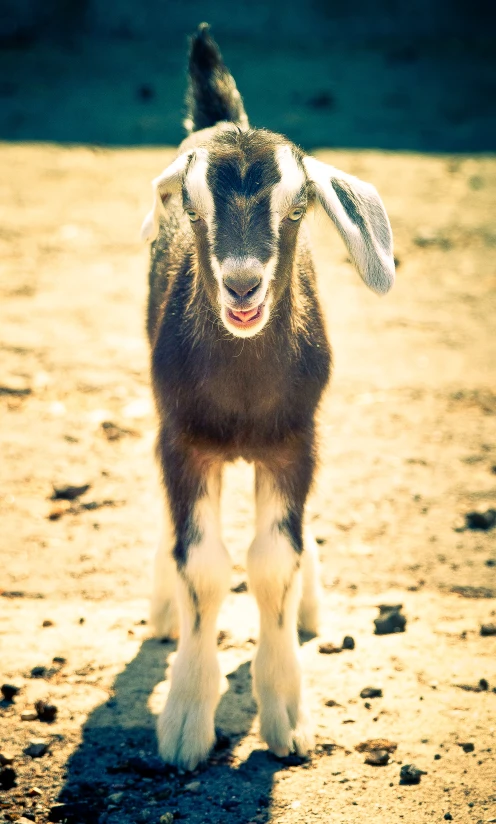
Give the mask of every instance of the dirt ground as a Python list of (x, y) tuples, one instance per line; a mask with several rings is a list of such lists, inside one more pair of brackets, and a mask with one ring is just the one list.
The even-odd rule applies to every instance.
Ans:
[[(301, 646), (307, 694), (317, 733), (318, 749), (308, 762), (279, 761), (268, 754), (259, 739), (249, 671), (257, 630), (257, 614), (249, 592), (230, 592), (220, 615), (219, 657), (225, 678), (217, 722), (223, 736), (210, 763), (192, 777), (162, 768), (155, 755), (154, 716), (163, 702), (175, 648), (146, 638), (152, 556), (158, 539), (160, 494), (153, 458), (155, 421), (150, 399), (144, 326), (147, 251), (138, 241), (140, 222), (150, 205), (150, 180), (169, 160), (172, 150), (62, 148), (51, 145), (5, 144), (0, 147), (1, 542), (0, 609), (1, 680), (22, 687), (14, 702), (0, 702), (0, 753), (11, 754), (17, 783), (0, 791), (0, 820), (162, 824), (178, 819), (196, 824), (359, 822), (496, 822), (496, 638), (480, 636), (481, 623), (496, 623), (496, 532), (464, 529), (466, 512), (496, 506), (495, 159), (374, 152), (321, 152), (321, 158), (375, 183), (387, 205), (395, 236), (399, 278), (391, 295), (380, 299), (367, 291), (347, 260), (344, 247), (328, 221), (312, 219), (322, 294), (335, 356), (335, 373), (321, 413), (321, 465), (310, 508), (314, 531), (320, 542), (324, 591), (322, 633)], [(224, 491), (225, 538), (235, 565), (233, 588), (246, 580), (246, 553), (253, 531), (252, 470), (241, 463), (226, 469)], [(401, 603), (408, 622), (404, 633), (376, 636), (373, 621), (381, 603)], [(369, 766), (355, 746), (374, 737), (398, 743), (386, 766)], [(69, 511), (50, 500), (53, 484), (91, 484)], [(49, 699), (59, 707), (54, 723), (20, 720), (37, 699)], [(318, 653), (321, 642), (340, 644), (345, 634), (354, 636), (356, 648), (333, 656)], [(417, 786), (399, 784), (400, 765), (413, 764), (425, 772)], [(42, 738), (49, 750), (37, 759), (23, 753), (31, 740)], [(367, 686), (382, 688), (383, 697), (363, 700), (359, 693)]]

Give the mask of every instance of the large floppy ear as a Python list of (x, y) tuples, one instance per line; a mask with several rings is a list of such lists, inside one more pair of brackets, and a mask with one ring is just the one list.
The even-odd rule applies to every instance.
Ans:
[(157, 177), (152, 181), (152, 185), (154, 192), (154, 202), (151, 210), (144, 219), (141, 229), (141, 239), (147, 242), (151, 242), (156, 239), (159, 231), (160, 217), (165, 205), (172, 195), (180, 192), (185, 173), (193, 153), (191, 150), (182, 154)]
[(356, 268), (363, 280), (371, 289), (380, 294), (385, 293), (392, 287), (395, 277), (395, 269), (391, 226), (383, 204), (377, 191), (373, 186), (341, 171), (312, 157), (305, 157), (304, 163), (308, 177), (314, 184), (319, 201), (335, 225), (345, 244)]

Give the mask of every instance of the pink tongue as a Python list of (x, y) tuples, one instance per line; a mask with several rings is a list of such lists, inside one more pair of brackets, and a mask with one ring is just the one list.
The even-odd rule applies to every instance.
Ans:
[(247, 311), (239, 311), (231, 310), (232, 314), (238, 319), (244, 322), (246, 322), (250, 320), (257, 315), (258, 311), (258, 307)]

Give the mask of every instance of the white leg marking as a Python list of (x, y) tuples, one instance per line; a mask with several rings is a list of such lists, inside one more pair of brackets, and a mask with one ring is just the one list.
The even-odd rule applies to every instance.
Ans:
[(164, 520), (160, 542), (155, 556), (153, 584), (150, 613), (150, 623), (153, 636), (162, 639), (176, 639), (179, 635), (179, 614), (177, 602), (177, 580), (176, 565), (172, 555), (174, 543), (174, 537), (168, 509), (164, 512)]
[(250, 585), (256, 596), (260, 611), (260, 641), (253, 663), (254, 692), (259, 706), (261, 735), (275, 754), (281, 757), (294, 751), (303, 756), (313, 747), (313, 737), (308, 727), (308, 720), (301, 701), (301, 671), (298, 658), (297, 613), (301, 590), (300, 572), (298, 568), (299, 557), (278, 525), (286, 513), (286, 509), (268, 474), (262, 470), (257, 470), (257, 532), (248, 554), (248, 569)]
[(304, 533), (304, 550), (301, 559), (302, 581), (302, 595), (299, 607), (298, 626), (303, 633), (310, 635), (317, 635), (319, 626), (319, 607), (321, 587), (320, 588), (319, 571), (318, 547), (311, 531), (307, 526)]
[(187, 562), (178, 574), (178, 589), (181, 624), (179, 651), (172, 668), (170, 692), (165, 707), (158, 719), (158, 741), (160, 754), (165, 761), (187, 770), (192, 770), (207, 757), (215, 741), (214, 716), (219, 697), (220, 672), (217, 657), (217, 639), (216, 620), (221, 603), (229, 588), (231, 568), (229, 556), (221, 541), (219, 517), (220, 471), (218, 470), (208, 479), (207, 494), (196, 503), (194, 521), (201, 537), (199, 542), (189, 547)]

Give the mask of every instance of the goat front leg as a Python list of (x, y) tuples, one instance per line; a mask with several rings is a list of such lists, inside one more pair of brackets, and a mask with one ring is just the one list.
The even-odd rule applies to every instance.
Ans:
[(259, 706), (261, 735), (273, 752), (282, 758), (293, 751), (300, 755), (306, 754), (314, 745), (301, 695), (301, 672), (298, 654), (297, 621), (301, 589), (301, 563), (303, 548), (302, 527), (303, 507), (311, 478), (311, 467), (303, 466), (301, 474), (294, 484), (262, 467), (256, 467), (256, 536), (248, 554), (248, 569), (251, 588), (255, 594), (260, 612), (260, 633), (259, 644), (253, 663), (254, 692)]
[(177, 567), (177, 585), (180, 619), (180, 638), (177, 656), (172, 667), (170, 692), (165, 706), (158, 719), (158, 744), (161, 757), (168, 763), (191, 771), (207, 758), (215, 740), (214, 716), (219, 697), (220, 670), (217, 659), (217, 641), (216, 620), (221, 603), (229, 587), (231, 564), (220, 534), (220, 504), (221, 464), (206, 466), (200, 471), (182, 455), (173, 458), (169, 460), (164, 474), (176, 531), (174, 555)]

